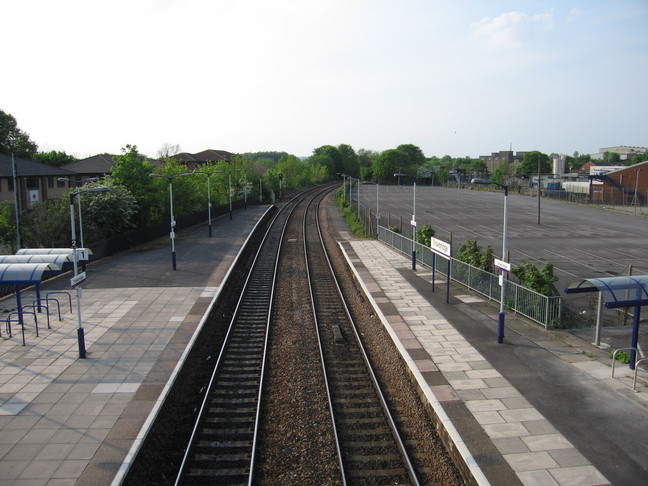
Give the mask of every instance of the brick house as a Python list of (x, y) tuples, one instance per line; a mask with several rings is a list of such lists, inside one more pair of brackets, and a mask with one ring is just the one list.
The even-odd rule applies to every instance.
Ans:
[[(74, 178), (77, 174), (61, 167), (56, 167), (17, 157), (15, 160), (20, 199), (22, 207), (27, 208), (38, 202), (51, 199), (57, 199), (66, 192), (67, 186), (66, 182), (59, 182), (58, 177)], [(12, 155), (0, 153), (0, 201), (9, 201), (14, 202), (14, 185)]]

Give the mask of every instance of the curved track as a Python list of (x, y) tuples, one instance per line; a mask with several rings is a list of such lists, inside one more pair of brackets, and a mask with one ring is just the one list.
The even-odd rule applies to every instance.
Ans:
[(278, 276), (281, 272), (279, 255), (289, 219), (297, 207), (303, 212), (302, 228), (304, 244), (301, 257), (306, 259), (307, 271), (299, 277), (299, 285), (310, 288), (312, 312), (316, 324), (311, 333), (317, 334), (323, 379), (326, 383), (327, 394), (315, 399), (328, 403), (329, 417), (322, 419), (333, 431), (337, 461), (332, 470), (339, 469), (340, 484), (402, 484), (419, 485), (417, 478), (359, 336), (346, 305), (327, 255), (319, 226), (318, 211), (319, 203), (331, 189), (320, 188), (287, 202), (272, 222), (257, 253), (237, 305), (207, 388), (175, 484), (251, 485), (255, 483), (256, 458), (264, 456), (264, 440), (259, 437), (264, 419), (263, 402), (269, 338), (273, 321), (273, 307)]
[(277, 261), (286, 223), (299, 198), (291, 201), (278, 213), (266, 234), (258, 251), (215, 366), (211, 379), (175, 484), (251, 484), (254, 469), (255, 445), (257, 437), (269, 325), (277, 271)]

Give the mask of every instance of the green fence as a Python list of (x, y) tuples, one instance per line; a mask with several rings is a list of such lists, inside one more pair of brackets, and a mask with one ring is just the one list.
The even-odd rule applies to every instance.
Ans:
[[(548, 297), (506, 279), (506, 307), (511, 310), (543, 325), (545, 329), (560, 322), (562, 310), (562, 299), (558, 296)], [(483, 270), (453, 258), (451, 258), (451, 279), (485, 296), (490, 300), (500, 301), (501, 292), (498, 275)], [(378, 239), (406, 255), (411, 256), (413, 247), (411, 239), (380, 226), (378, 230)], [(447, 258), (435, 253), (428, 247), (416, 242), (416, 261), (432, 268), (436, 257), (435, 269), (445, 275), (447, 267)]]

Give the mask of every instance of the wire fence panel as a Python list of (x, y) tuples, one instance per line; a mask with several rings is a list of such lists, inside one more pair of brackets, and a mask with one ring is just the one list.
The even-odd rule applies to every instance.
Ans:
[[(509, 280), (505, 280), (506, 290), (506, 307), (513, 311), (541, 324), (546, 328), (559, 324), (562, 312), (562, 299), (558, 296), (548, 297)], [(501, 295), (501, 288), (499, 284), (499, 276), (468, 264), (451, 257), (451, 279), (484, 296), (499, 303)], [(428, 247), (416, 242), (417, 262), (434, 268), (447, 277), (447, 258), (435, 253)], [(411, 255), (412, 247), (412, 240), (379, 225), (378, 232), (378, 239), (395, 249), (406, 255)]]

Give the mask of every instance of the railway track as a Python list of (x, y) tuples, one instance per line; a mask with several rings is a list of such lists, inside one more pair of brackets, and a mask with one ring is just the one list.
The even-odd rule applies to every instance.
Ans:
[(308, 277), (319, 340), (322, 364), (327, 384), (328, 396), (340, 461), (340, 468), (343, 484), (406, 484), (419, 485), (418, 479), (381, 390), (341, 291), (329, 260), (322, 237), (319, 222), (319, 204), (324, 196), (320, 194), (310, 202), (304, 217), (304, 243), (308, 264)]
[[(203, 401), (175, 481), (175, 485), (212, 484), (227, 485), (284, 484), (287, 476), (291, 484), (321, 484), (321, 471), (326, 470), (326, 484), (359, 485), (379, 484), (418, 485), (419, 481), (390, 412), (341, 292), (324, 245), (318, 219), (318, 205), (330, 190), (319, 188), (286, 203), (270, 225), (260, 245), (238, 301), (209, 382), (205, 387)], [(295, 370), (274, 381), (279, 364), (273, 360), (270, 347), (278, 322), (287, 314), (286, 308), (304, 306), (305, 314), (287, 319), (288, 326), (312, 337), (312, 347), (304, 345), (310, 339), (296, 338), (300, 343), (299, 359), (289, 363)], [(284, 395), (277, 401), (271, 401), (272, 389), (286, 389), (289, 384), (292, 388), (287, 422), (284, 417), (279, 433), (271, 434), (266, 424), (268, 414), (277, 405), (283, 408), (287, 400)], [(282, 262), (292, 271), (283, 270), (291, 281), (290, 304), (283, 298), (283, 310), (274, 310), (273, 306), (280, 298), (277, 291)], [(325, 449), (331, 452), (303, 461), (295, 458), (306, 450), (318, 452)], [(310, 431), (300, 444), (293, 444), (288, 436), (306, 428)], [(310, 410), (308, 418), (298, 424), (296, 406)], [(303, 246), (293, 244), (302, 238)], [(309, 429), (316, 422), (320, 429)], [(314, 449), (309, 442), (318, 441)], [(296, 376), (302, 373), (304, 382)]]
[(293, 199), (276, 216), (265, 236), (253, 263), (219, 355), (200, 410), (175, 484), (220, 484), (249, 484), (254, 469), (255, 447), (258, 430), (260, 410), (260, 397), (262, 392), (268, 333), (277, 269), (277, 261), (286, 223), (292, 211), (300, 199)]

